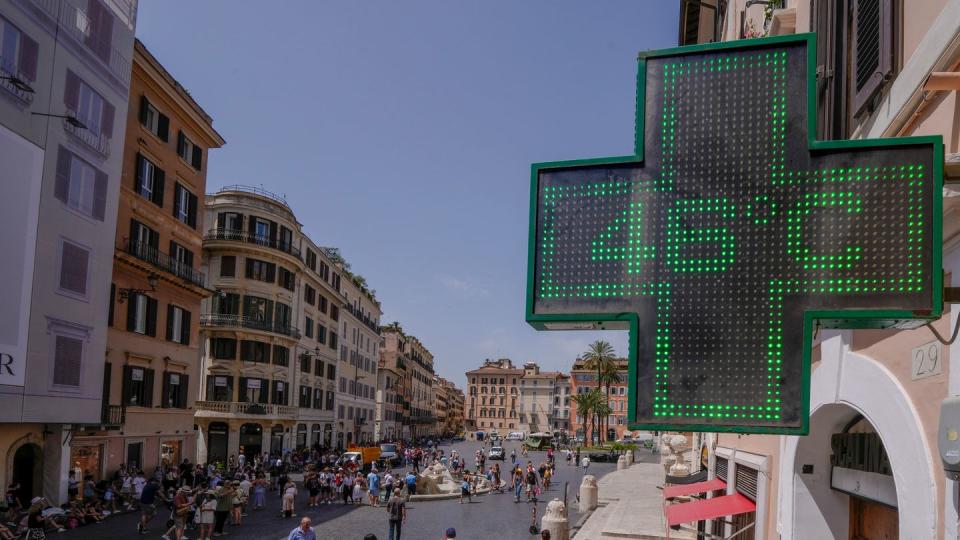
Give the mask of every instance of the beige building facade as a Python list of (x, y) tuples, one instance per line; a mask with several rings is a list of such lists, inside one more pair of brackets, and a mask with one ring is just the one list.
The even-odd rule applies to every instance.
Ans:
[(478, 432), (489, 433), (496, 432), (502, 436), (511, 431), (520, 431), (520, 391), (520, 382), (525, 370), (515, 367), (511, 359), (505, 358), (494, 360), (485, 360), (480, 368), (466, 372), (467, 384), (467, 391), (465, 407), (465, 430), (473, 438)]
[(381, 307), (379, 303), (362, 278), (345, 273), (343, 279), (344, 307), (341, 314), (341, 340), (339, 358), (340, 377), (337, 398), (337, 434), (342, 433), (346, 444), (370, 444), (375, 441), (376, 394), (378, 379), (377, 373), (379, 360)]
[(77, 425), (101, 426), (110, 283), (120, 185), (137, 5), (136, 0), (64, 0), (57, 2), (6, 0), (0, 2), (0, 25), (4, 39), (0, 65), (0, 158), (4, 164), (0, 182), (4, 187), (0, 208), (6, 226), (1, 244), (6, 262), (0, 269), (0, 328), (0, 484), (19, 483), (18, 496), (23, 502), (41, 494), (57, 505), (65, 500), (70, 462), (69, 439)]
[(201, 400), (197, 402), (198, 458), (201, 462), (223, 461), (236, 454), (279, 453), (317, 442), (322, 445), (336, 445), (334, 430), (335, 391), (331, 386), (338, 376), (339, 323), (344, 302), (340, 274), (322, 249), (317, 248), (303, 235), (301, 227), (285, 199), (257, 188), (229, 186), (206, 198), (206, 218), (212, 227), (204, 235), (204, 258), (211, 287), (216, 291), (204, 304), (201, 325), (204, 347), (202, 363)]
[[(731, 519), (703, 522), (698, 526), (714, 533), (729, 534), (755, 520), (755, 527), (737, 538), (958, 538), (957, 482), (945, 477), (938, 452), (939, 406), (944, 398), (960, 394), (960, 370), (952, 370), (950, 361), (958, 346), (940, 343), (927, 327), (910, 330), (849, 330), (822, 332), (813, 341), (809, 435), (802, 437), (714, 434), (703, 437), (710, 475), (727, 482), (726, 493), (740, 493), (756, 503), (756, 512)], [(771, 36), (816, 31), (818, 87), (817, 107), (819, 139), (872, 138), (917, 135), (942, 135), (946, 152), (944, 201), (941, 209), (944, 227), (943, 264), (947, 286), (954, 286), (960, 263), (956, 191), (952, 185), (960, 179), (955, 163), (959, 160), (957, 69), (960, 64), (960, 2), (952, 0), (870, 2), (789, 0), (771, 10), (743, 1), (707, 2), (681, 2), (680, 44), (739, 39), (750, 31)], [(933, 326), (943, 335), (948, 335), (957, 316), (952, 308)], [(858, 77), (852, 66), (868, 66), (860, 71), (871, 77)]]
[(519, 430), (525, 433), (564, 431), (568, 430), (570, 392), (569, 377), (559, 372), (541, 372), (539, 365), (534, 362), (528, 362), (523, 365), (523, 374), (520, 379)]

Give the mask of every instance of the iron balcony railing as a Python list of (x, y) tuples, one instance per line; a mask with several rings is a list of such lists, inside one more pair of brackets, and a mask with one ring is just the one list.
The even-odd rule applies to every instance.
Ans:
[(245, 242), (278, 250), (291, 255), (301, 260), (301, 250), (290, 243), (275, 239), (271, 237), (246, 232), (242, 230), (228, 229), (210, 229), (204, 237), (204, 240), (224, 240)]
[(125, 424), (125, 417), (126, 407), (121, 405), (108, 405), (106, 404), (102, 406), (101, 424), (112, 426), (119, 426)]
[(379, 325), (374, 322), (370, 317), (360, 312), (361, 311), (351, 304), (347, 304), (346, 307), (347, 311), (362, 323), (374, 332), (379, 335)]
[(14, 82), (14, 79), (22, 84), (26, 84), (26, 77), (20, 73), (13, 67), (16, 60), (10, 61), (9, 57), (5, 58), (0, 55), (0, 77), (4, 77), (0, 81), (0, 87), (4, 88), (7, 92), (24, 104), (28, 105), (32, 103), (35, 94), (23, 86)]
[[(104, 157), (109, 157), (110, 151), (109, 138), (101, 133), (96, 133), (88, 127), (79, 127), (64, 119), (62, 123), (65, 130), (80, 141)], [(74, 118), (78, 118), (82, 123), (87, 124), (87, 120), (81, 117), (74, 111), (67, 107), (66, 115)]]
[(284, 335), (296, 339), (300, 339), (301, 334), (298, 328), (290, 325), (272, 321), (266, 321), (258, 318), (239, 315), (210, 313), (201, 315), (201, 324), (207, 326), (232, 327), (240, 327), (270, 332)]
[[(132, 69), (132, 65), (130, 59), (123, 55), (118, 48), (113, 45), (112, 36), (104, 40), (91, 35), (93, 24), (85, 10), (74, 6), (67, 2), (59, 2), (47, 0), (35, 0), (35, 3), (53, 19), (58, 21), (59, 27), (78, 42), (86, 45), (92, 54), (100, 59), (108, 68), (111, 74), (115, 77), (125, 86), (129, 86)], [(131, 6), (123, 10), (128, 18), (133, 12), (133, 8), (129, 1), (123, 1), (119, 3)]]
[(149, 245), (145, 243), (132, 239), (128, 239), (122, 247), (123, 251), (160, 269), (170, 273), (200, 287), (204, 287), (204, 274)]

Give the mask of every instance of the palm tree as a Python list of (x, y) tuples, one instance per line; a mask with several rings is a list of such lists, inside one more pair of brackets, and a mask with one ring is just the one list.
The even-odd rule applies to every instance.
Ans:
[[(618, 363), (616, 361), (612, 361), (603, 367), (599, 379), (600, 383), (606, 388), (606, 400), (605, 402), (609, 407), (610, 399), (611, 386), (621, 382), (620, 372)], [(607, 429), (605, 433), (609, 431), (609, 416), (606, 416), (607, 420)]]
[[(600, 389), (602, 373), (609, 365), (616, 365), (615, 360), (615, 352), (610, 343), (602, 340), (598, 340), (589, 345), (587, 350), (583, 355), (584, 367), (597, 371), (597, 378), (598, 390)], [(609, 386), (607, 390), (609, 394)], [(602, 441), (601, 437), (598, 441)]]
[(607, 418), (608, 422), (608, 430), (609, 428), (609, 416), (613, 413), (612, 409), (609, 404), (609, 402), (604, 400), (604, 396), (597, 391), (599, 403), (595, 410), (595, 412), (600, 419)]
[[(598, 398), (599, 394), (592, 390), (591, 391), (572, 396), (571, 399), (576, 406), (578, 415), (582, 417), (584, 422), (584, 437), (585, 441), (592, 441), (592, 434), (595, 429), (594, 418), (594, 412), (596, 407), (600, 405)], [(589, 417), (591, 424), (589, 432), (586, 427), (586, 422)]]

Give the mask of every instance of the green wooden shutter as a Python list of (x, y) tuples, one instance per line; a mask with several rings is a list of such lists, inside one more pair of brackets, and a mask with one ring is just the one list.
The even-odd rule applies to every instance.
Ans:
[(894, 37), (892, 0), (855, 0), (853, 14), (852, 71), (853, 92), (853, 111), (855, 115), (860, 113), (893, 74), (893, 41)]

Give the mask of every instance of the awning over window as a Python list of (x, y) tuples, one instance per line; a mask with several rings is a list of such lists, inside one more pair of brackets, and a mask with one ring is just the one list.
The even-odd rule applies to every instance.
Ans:
[(665, 512), (668, 526), (673, 526), (681, 524), (752, 512), (756, 509), (755, 503), (741, 494), (737, 493), (732, 495), (728, 495), (667, 506)]
[(718, 490), (726, 488), (726, 483), (721, 479), (717, 478), (712, 480), (683, 485), (674, 485), (663, 488), (663, 497), (666, 499), (683, 496), (692, 495)]

